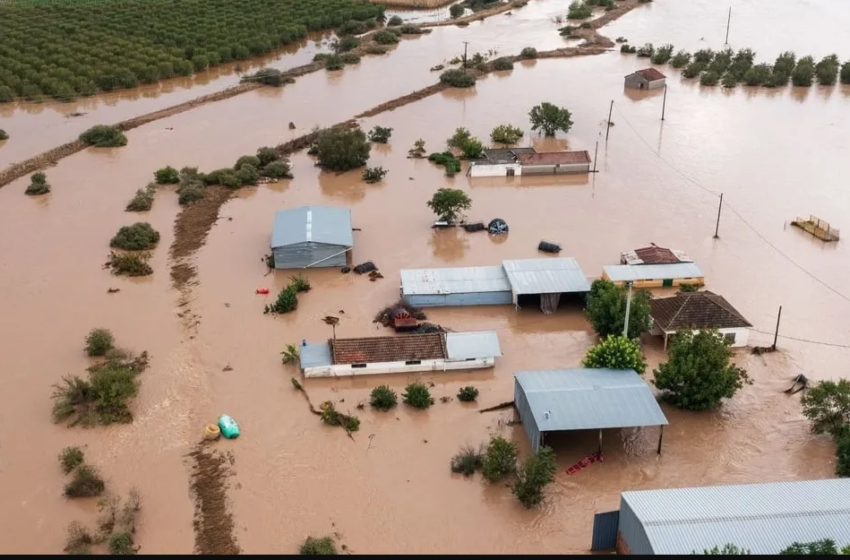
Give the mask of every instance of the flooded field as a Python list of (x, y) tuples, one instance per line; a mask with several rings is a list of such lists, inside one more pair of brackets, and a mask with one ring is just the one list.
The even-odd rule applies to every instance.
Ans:
[[(306, 536), (335, 533), (352, 553), (586, 553), (594, 512), (616, 507), (621, 490), (828, 477), (834, 472), (833, 443), (810, 435), (797, 399), (781, 392), (798, 372), (816, 380), (841, 377), (850, 345), (847, 247), (826, 245), (785, 224), (798, 215), (815, 214), (839, 227), (850, 227), (850, 196), (841, 181), (844, 145), (849, 132), (850, 87), (722, 91), (671, 78), (665, 120), (660, 121), (662, 93), (624, 93), (623, 78), (642, 63), (614, 52), (600, 56), (531, 61), (480, 80), (473, 91), (450, 90), (361, 122), (394, 128), (389, 145), (374, 147), (370, 163), (390, 170), (384, 182), (367, 186), (358, 172), (323, 174), (303, 151), (292, 157), (294, 180), (243, 190), (227, 203), (196, 260), (199, 284), (191, 290), (191, 307), (201, 324), (186, 330), (169, 275), (168, 251), (179, 206), (171, 189), (162, 189), (146, 219), (163, 235), (153, 259), (154, 275), (138, 281), (115, 278), (101, 268), (115, 230), (138, 219), (122, 209), (164, 164), (216, 169), (263, 145), (274, 145), (436, 82), (430, 67), (469, 49), (514, 54), (527, 45), (544, 50), (565, 45), (551, 17), (566, 10), (566, 3), (538, 0), (519, 10), (462, 28), (442, 27), (341, 72), (312, 74), (281, 90), (256, 90), (131, 130), (127, 148), (83, 151), (45, 170), (54, 192), (38, 200), (23, 196), (26, 178), (0, 189), (0, 341), (0, 404), (7, 427), (0, 436), (0, 523), (4, 528), (3, 553), (59, 552), (70, 520), (93, 520), (94, 506), (65, 501), (56, 455), (65, 445), (85, 445), (88, 458), (117, 490), (138, 486), (143, 502), (137, 541), (143, 553), (192, 552), (194, 544), (188, 456), (207, 424), (224, 412), (240, 421), (241, 439), (214, 445), (235, 455), (229, 494), (238, 543), (244, 553), (291, 553)], [(496, 264), (506, 258), (535, 258), (540, 239), (555, 240), (594, 278), (624, 250), (652, 243), (685, 250), (704, 269), (709, 289), (726, 296), (755, 326), (751, 345), (770, 344), (778, 306), (783, 305), (781, 334), (780, 352), (762, 357), (742, 352), (738, 357), (755, 381), (717, 412), (698, 414), (668, 408), (663, 455), (655, 455), (655, 430), (606, 432), (606, 461), (571, 477), (562, 470), (596, 448), (596, 433), (555, 439), (560, 471), (541, 509), (524, 511), (507, 489), (450, 474), (448, 461), (460, 445), (483, 443), (491, 432), (510, 436), (527, 450), (522, 427), (507, 427), (511, 412), (479, 414), (474, 406), (438, 402), (469, 383), (479, 387), (481, 407), (511, 400), (514, 371), (577, 366), (595, 336), (577, 310), (550, 315), (499, 307), (432, 310), (428, 320), (455, 330), (497, 329), (504, 354), (493, 371), (426, 376), (438, 401), (429, 411), (355, 411), (374, 385), (387, 383), (400, 392), (412, 376), (305, 381), (312, 402), (332, 399), (363, 422), (352, 443), (341, 429), (323, 426), (289, 383), (296, 370), (281, 365), (279, 352), (289, 343), (324, 340), (333, 334), (321, 317), (338, 314), (337, 337), (390, 334), (371, 322), (376, 311), (398, 298), (398, 272), (401, 268)], [(377, 282), (332, 270), (309, 270), (314, 289), (300, 298), (297, 312), (280, 317), (263, 316), (263, 308), (290, 279), (286, 270), (269, 276), (263, 262), (275, 210), (303, 204), (348, 205), (356, 228), (353, 261), (374, 260), (386, 278)], [(142, 376), (134, 424), (105, 429), (70, 429), (49, 423), (51, 386), (66, 374), (84, 371), (83, 337), (95, 325), (112, 329), (120, 345), (152, 354), (151, 366)], [(441, 168), (405, 156), (418, 137), (437, 152), (457, 126), (465, 126), (483, 140), (500, 123), (516, 123), (537, 146), (598, 150), (598, 173), (584, 178), (446, 179)], [(757, 15), (744, 0), (733, 3), (733, 46), (749, 46), (772, 57), (781, 50), (850, 56), (842, 30), (849, 11), (836, 1), (797, 2)], [(111, 105), (102, 97), (90, 101), (85, 118), (66, 119), (54, 109), (0, 112), (0, 127), (26, 138), (0, 147), (2, 166), (68, 141), (93, 123), (114, 121), (175, 103), (236, 82), (232, 74), (199, 87)], [(726, 10), (706, 1), (656, 0), (601, 30), (607, 36), (696, 48), (705, 24), (718, 13), (721, 46)], [(473, 200), (470, 219), (504, 218), (512, 228), (507, 238), (429, 229), (434, 217), (424, 203), (442, 186), (462, 187)], [(545, 100), (570, 108), (575, 124), (569, 134), (544, 142), (529, 130), (527, 110)], [(663, 359), (660, 340), (646, 340), (651, 367)], [(712, 239), (720, 192), (725, 201), (718, 240)], [(605, 120), (612, 99), (614, 126), (605, 142)], [(272, 296), (255, 295), (257, 287), (269, 287)]]

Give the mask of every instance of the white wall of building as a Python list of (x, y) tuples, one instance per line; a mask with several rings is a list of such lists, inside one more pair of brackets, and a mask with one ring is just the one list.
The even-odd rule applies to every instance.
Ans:
[(458, 361), (451, 361), (442, 359), (432, 360), (423, 360), (418, 364), (406, 364), (406, 362), (394, 362), (372, 363), (366, 364), (366, 367), (353, 367), (349, 364), (339, 364), (306, 368), (303, 370), (304, 378), (339, 377), (373, 375), (399, 373), (435, 372), (458, 370), (481, 369), (495, 366), (495, 357)]
[(517, 163), (503, 164), (490, 164), (473, 162), (470, 166), (470, 177), (503, 177), (508, 176), (508, 170), (513, 168), (515, 176), (520, 176), (522, 173), (521, 165)]
[[(726, 328), (717, 330), (723, 335), (735, 333), (735, 340), (731, 347), (743, 347), (747, 346), (750, 329), (746, 328)], [(664, 332), (656, 325), (651, 329), (650, 334), (656, 336), (664, 336)], [(672, 337), (675, 333), (673, 330), (666, 333), (668, 337)], [(697, 334), (699, 331), (695, 329), (694, 334)]]

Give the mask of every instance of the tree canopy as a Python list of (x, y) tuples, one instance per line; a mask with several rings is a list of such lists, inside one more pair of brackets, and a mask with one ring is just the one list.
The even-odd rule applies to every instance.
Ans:
[(538, 130), (543, 131), (546, 136), (553, 136), (559, 131), (568, 132), (572, 126), (571, 113), (565, 108), (560, 107), (548, 102), (544, 102), (539, 105), (533, 107), (529, 113), (529, 117), (532, 124), (532, 130)]
[(844, 547), (840, 552), (835, 542), (831, 539), (824, 539), (822, 540), (806, 543), (795, 543), (779, 553), (779, 555), (850, 555), (850, 546)]
[(831, 381), (823, 381), (808, 389), (801, 399), (804, 415), (811, 421), (813, 432), (817, 434), (827, 433), (834, 436), (838, 435), (846, 425), (850, 425), (850, 381), (843, 379), (837, 382)]
[(440, 188), (427, 203), (427, 206), (433, 210), (440, 220), (452, 223), (464, 213), (462, 212), (471, 208), (472, 201), (463, 191), (458, 189)]
[[(625, 315), (627, 299), (627, 293), (626, 289), (618, 287), (608, 280), (600, 279), (593, 282), (587, 298), (587, 305), (585, 313), (597, 334), (602, 337), (622, 334), (625, 322)], [(637, 338), (643, 333), (649, 331), (651, 325), (649, 300), (650, 296), (646, 291), (634, 290), (632, 296), (629, 318), (628, 338), (633, 339)]]
[(717, 407), (723, 399), (732, 398), (737, 391), (750, 382), (747, 372), (731, 363), (732, 352), (728, 346), (732, 343), (715, 330), (704, 330), (695, 334), (689, 331), (677, 333), (673, 338), (668, 361), (662, 364), (654, 372), (655, 376), (654, 383), (676, 407), (692, 410), (705, 410)]
[(371, 146), (365, 133), (359, 129), (330, 128), (324, 130), (319, 133), (316, 143), (318, 163), (322, 168), (335, 171), (345, 171), (359, 167), (364, 166), (369, 159)]
[[(751, 555), (751, 553), (748, 549), (744, 549), (732, 544), (727, 544), (721, 547), (716, 546), (710, 549), (704, 551), (703, 555)], [(692, 554), (696, 555), (696, 551)]]
[(583, 367), (590, 368), (633, 369), (640, 374), (644, 373), (647, 365), (638, 343), (621, 335), (619, 336), (609, 336), (598, 344), (589, 349), (583, 362)]

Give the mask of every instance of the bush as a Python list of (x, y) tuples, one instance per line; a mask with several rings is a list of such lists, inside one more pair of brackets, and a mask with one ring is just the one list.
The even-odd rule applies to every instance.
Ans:
[(110, 269), (114, 275), (121, 275), (134, 277), (145, 276), (152, 274), (153, 270), (148, 263), (151, 255), (146, 252), (138, 253), (121, 253), (111, 252), (105, 267)]
[(73, 479), (65, 486), (64, 495), (69, 498), (90, 497), (95, 497), (103, 494), (105, 487), (105, 483), (99, 475), (96, 469), (88, 465), (81, 465), (74, 473)]
[(339, 55), (339, 59), (344, 65), (356, 64), (360, 63), (361, 57), (359, 54), (351, 52), (346, 52)]
[(451, 459), (451, 472), (461, 474), (467, 477), (471, 476), (477, 471), (483, 468), (483, 446), (476, 449), (469, 446), (463, 446), (458, 453)]
[(772, 67), (768, 64), (759, 64), (752, 67), (745, 72), (743, 79), (744, 83), (748, 86), (758, 86), (766, 84), (770, 78), (772, 73)]
[(380, 167), (374, 167), (364, 170), (362, 178), (367, 183), (373, 184), (379, 182), (386, 176), (387, 172), (384, 168), (379, 166)]
[(338, 27), (336, 32), (338, 36), (353, 35), (360, 35), (367, 32), (370, 27), (366, 22), (357, 20), (349, 20)]
[(375, 33), (373, 37), (375, 42), (384, 45), (389, 45), (398, 43), (399, 39), (397, 35), (387, 30), (382, 30)]
[(181, 206), (191, 204), (204, 198), (204, 185), (200, 183), (192, 182), (178, 188), (178, 202)]
[(641, 47), (637, 49), (637, 57), (646, 58), (650, 58), (654, 55), (655, 49), (652, 43), (646, 43)]
[(691, 79), (695, 78), (700, 75), (705, 68), (705, 63), (697, 62), (695, 61), (690, 63), (686, 66), (682, 72), (682, 76), (687, 79)]
[(679, 69), (683, 68), (689, 64), (691, 59), (691, 55), (687, 51), (681, 50), (674, 55), (670, 61), (670, 65), (674, 68)]
[(261, 176), (275, 179), (284, 178), (292, 178), (291, 167), (289, 163), (281, 160), (273, 161), (265, 165), (260, 171)]
[(259, 168), (267, 165), (270, 163), (281, 160), (281, 157), (275, 148), (269, 147), (262, 147), (257, 150), (256, 158), (258, 163), (254, 166)]
[(476, 77), (472, 74), (460, 69), (452, 69), (444, 72), (440, 75), (440, 82), (459, 88), (471, 87), (475, 85)]
[(479, 394), (479, 390), (473, 386), (465, 386), (459, 390), (457, 397), (460, 401), (465, 402), (475, 402)]
[(492, 436), (485, 454), (482, 461), (482, 474), (489, 481), (495, 483), (515, 473), (516, 468), (517, 448), (515, 443), (499, 436)]
[(537, 49), (533, 47), (526, 47), (521, 50), (520, 57), (523, 59), (536, 59), (538, 55)]
[(455, 18), (461, 17), (465, 13), (465, 8), (459, 4), (455, 4), (450, 7), (450, 17)]
[(329, 55), (325, 60), (325, 69), (328, 71), (338, 71), (344, 69), (345, 63), (339, 55)]
[(720, 77), (718, 73), (712, 70), (708, 70), (700, 76), (700, 84), (704, 86), (715, 86), (719, 81)]
[(79, 139), (90, 146), (101, 147), (121, 147), (127, 145), (127, 138), (120, 130), (111, 126), (101, 125), (97, 125), (80, 134)]
[(109, 551), (111, 555), (136, 555), (136, 550), (134, 547), (134, 539), (132, 534), (127, 532), (123, 532), (110, 535), (108, 542)]
[(238, 171), (244, 164), (248, 164), (255, 168), (258, 168), (262, 166), (262, 164), (259, 157), (251, 155), (240, 156), (233, 167), (233, 171)]
[(500, 57), (493, 61), (492, 66), (494, 70), (501, 71), (513, 70), (514, 66), (513, 62), (509, 59), (504, 57)]
[(294, 276), (290, 278), (291, 282), (290, 281), (289, 287), (293, 289), (297, 293), (305, 293), (311, 291), (311, 285), (308, 279), (301, 276)]
[(95, 357), (105, 356), (108, 352), (114, 348), (114, 336), (108, 329), (96, 328), (89, 332), (85, 339), (85, 351), (88, 356)]
[[(560, 36), (569, 38), (572, 37), (572, 36), (576, 29), (576, 27), (567, 25), (569, 26), (566, 26), (558, 29)], [(586, 24), (582, 24), (583, 27)]]
[(444, 152), (440, 153), (433, 153), (429, 155), (428, 159), (438, 165), (444, 165), (446, 172), (446, 176), (452, 177), (461, 170), (461, 162), (450, 152)]
[(732, 88), (736, 87), (738, 83), (738, 79), (737, 75), (730, 71), (725, 74), (721, 80), (721, 85), (725, 88)]
[(427, 409), (432, 405), (434, 401), (427, 386), (420, 382), (415, 382), (408, 385), (402, 395), (404, 403), (418, 409)]
[(521, 129), (512, 125), (507, 124), (505, 125), (499, 125), (492, 130), (490, 137), (492, 142), (506, 144), (515, 144), (523, 137), (524, 133)]
[(336, 411), (334, 405), (328, 401), (321, 404), (321, 420), (326, 424), (332, 426), (341, 426), (349, 432), (355, 432), (359, 430), (360, 422), (358, 418), (354, 416), (350, 416)]
[(651, 62), (654, 64), (664, 64), (668, 62), (672, 58), (674, 46), (671, 44), (667, 44), (657, 48), (654, 52), (651, 58)]
[(372, 142), (386, 144), (390, 138), (392, 134), (393, 128), (376, 126), (368, 133), (368, 139)]
[[(0, 130), (0, 141), (7, 140), (9, 139), (9, 135), (8, 134), (5, 130), (1, 129)], [(1, 100), (0, 100), (1, 103), (3, 101)]]
[(815, 69), (818, 83), (822, 85), (834, 85), (837, 81), (840, 64), (837, 56), (833, 54), (825, 57), (816, 65)]
[(79, 447), (67, 447), (62, 450), (59, 456), (60, 463), (65, 474), (69, 473), (79, 466), (84, 463), (84, 453)]
[(439, 220), (452, 223), (462, 216), (463, 212), (471, 208), (472, 201), (464, 191), (458, 189), (440, 188), (426, 204), (435, 213)]
[(403, 20), (400, 16), (394, 15), (388, 20), (387, 25), (388, 26), (399, 26), (403, 24)]
[(812, 431), (816, 434), (822, 434), (826, 433), (836, 437), (848, 435), (845, 428), (850, 424), (850, 381), (843, 379), (836, 381), (822, 381), (807, 390), (801, 399), (804, 415), (812, 424)]
[(513, 493), (526, 508), (531, 508), (541, 503), (543, 499), (543, 492), (546, 486), (555, 481), (555, 473), (557, 468), (554, 451), (549, 447), (544, 446), (535, 454), (528, 456), (522, 466), (516, 468), (516, 480), (512, 487)]
[(147, 222), (139, 222), (129, 226), (123, 226), (113, 238), (110, 242), (110, 247), (131, 251), (138, 251), (151, 249), (156, 246), (160, 238), (160, 234)]
[(71, 522), (68, 527), (68, 536), (64, 550), (68, 555), (92, 555), (91, 545), (95, 543), (95, 539), (84, 526), (77, 522)]
[(238, 181), (237, 183), (229, 185), (224, 185), (232, 188), (237, 188), (242, 185), (255, 185), (259, 178), (259, 172), (255, 166), (245, 163), (238, 170), (235, 175)]
[(844, 63), (841, 67), (840, 76), (840, 83), (846, 85), (850, 84), (850, 61)]
[(371, 392), (370, 397), (370, 406), (379, 410), (386, 411), (396, 406), (397, 404), (397, 396), (394, 390), (386, 385), (376, 386)]
[(787, 84), (796, 65), (796, 54), (790, 51), (787, 51), (780, 54), (775, 61), (773, 68), (773, 82), (777, 85), (785, 85)]
[(448, 148), (462, 149), (465, 144), (471, 139), (473, 138), (471, 132), (464, 127), (458, 127), (450, 138), (447, 139), (446, 143)]
[(177, 184), (180, 180), (179, 175), (177, 170), (170, 166), (167, 166), (158, 170), (154, 174), (156, 183), (161, 184)]
[(835, 437), (836, 449), (836, 457), (837, 461), (836, 466), (836, 475), (840, 477), (850, 477), (850, 426), (845, 426), (841, 432)]
[(299, 555), (336, 555), (338, 554), (332, 538), (328, 536), (318, 538), (308, 537), (299, 549)]
[(475, 159), (481, 156), (484, 150), (484, 147), (482, 142), (476, 138), (471, 138), (461, 146), (462, 154), (464, 158), (469, 159)]
[(352, 36), (345, 36), (340, 39), (335, 43), (334, 47), (334, 51), (338, 53), (342, 53), (350, 51), (360, 46), (360, 39), (356, 37)]
[(401, 35), (419, 35), (425, 32), (421, 29), (412, 25), (405, 25), (396, 30), (390, 30), (394, 32), (398, 31)]
[(364, 132), (359, 129), (330, 128), (320, 132), (316, 141), (318, 161), (318, 165), (325, 169), (336, 171), (345, 171), (366, 165), (369, 158), (371, 147)]
[(38, 172), (31, 175), (31, 184), (25, 189), (25, 194), (30, 195), (40, 195), (49, 193), (51, 189), (50, 185), (47, 182), (45, 173)]
[(127, 211), (139, 212), (144, 211), (149, 211), (152, 207), (156, 190), (156, 183), (149, 183), (145, 189), (138, 189), (133, 197), (125, 209)]
[(567, 16), (568, 19), (575, 19), (577, 20), (590, 18), (592, 15), (592, 7), (580, 0), (576, 0), (570, 4)]
[(647, 365), (638, 343), (623, 336), (609, 336), (600, 343), (589, 349), (583, 362), (583, 368), (606, 368), (618, 370), (632, 369), (642, 375), (645, 371)]
[(808, 56), (799, 59), (791, 75), (791, 79), (794, 86), (801, 87), (810, 87), (813, 83), (815, 75), (815, 66), (813, 58)]
[(282, 314), (291, 312), (297, 310), (297, 292), (295, 288), (290, 285), (283, 289), (279, 294), (275, 303), (268, 307), (266, 311), (272, 313), (277, 313)]
[(287, 344), (286, 348), (282, 353), (282, 365), (293, 365), (299, 363), (300, 354), (298, 349), (299, 348), (292, 344)]

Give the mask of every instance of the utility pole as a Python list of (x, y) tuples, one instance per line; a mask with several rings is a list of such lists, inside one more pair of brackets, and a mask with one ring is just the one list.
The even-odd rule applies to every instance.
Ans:
[(627, 282), (628, 289), (627, 298), (624, 326), (623, 336), (628, 338), (628, 331), (629, 321), (630, 309), (632, 294), (632, 282)]
[(466, 69), (467, 65), (467, 55), (468, 41), (463, 41), (464, 45), (463, 64), (464, 71)]
[(777, 345), (779, 328), (780, 324), (782, 310), (782, 306), (780, 306), (779, 309), (776, 326), (774, 339), (773, 343), (772, 348), (775, 352)]
[(729, 33), (731, 21), (731, 17), (732, 9), (730, 6), (728, 14), (727, 26), (725, 44), (728, 45)]
[(667, 89), (667, 85), (665, 83), (664, 91), (661, 121), (665, 120), (666, 106)]
[(720, 198), (720, 202), (719, 202), (717, 218), (716, 225), (716, 230), (714, 235), (714, 239), (718, 239), (719, 237), (719, 226), (722, 206), (723, 200), (723, 193), (721, 193)]
[(593, 164), (594, 164), (593, 171), (591, 172), (596, 173), (597, 171), (597, 165), (598, 145), (598, 140), (596, 141), (595, 150)]
[(613, 110), (614, 100), (611, 100), (608, 118), (606, 124), (606, 142), (607, 144), (609, 133), (610, 133), (612, 112)]

